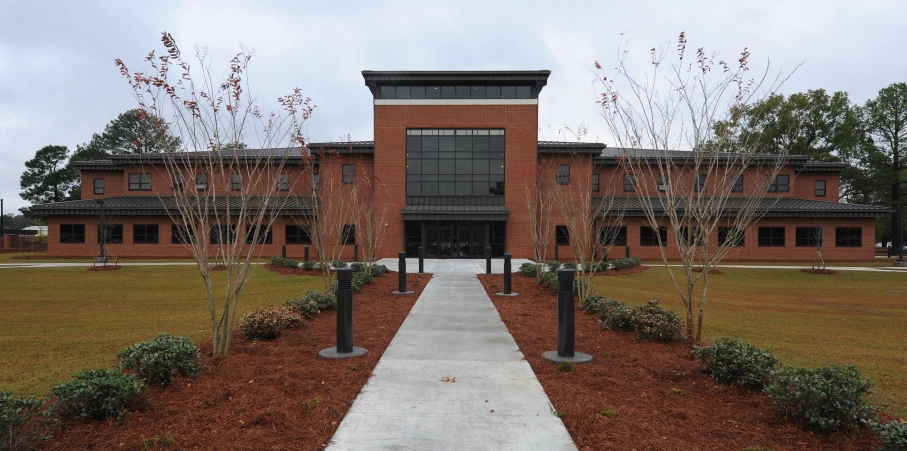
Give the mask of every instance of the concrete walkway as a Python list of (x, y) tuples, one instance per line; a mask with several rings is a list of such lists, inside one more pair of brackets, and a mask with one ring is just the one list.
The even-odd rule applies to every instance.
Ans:
[(460, 260), (455, 263), (433, 265), (434, 275), (377, 365), (372, 376), (341, 423), (328, 449), (337, 450), (577, 450), (561, 420), (556, 416), (544, 391), (475, 275), (467, 270), (478, 263)]

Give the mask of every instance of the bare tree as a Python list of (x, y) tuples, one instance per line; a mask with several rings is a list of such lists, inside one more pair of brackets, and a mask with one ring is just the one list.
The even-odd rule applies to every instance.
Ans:
[(361, 175), (358, 179), (355, 193), (357, 197), (358, 213), (354, 215), (356, 236), (356, 240), (360, 248), (362, 261), (366, 266), (366, 270), (371, 274), (372, 267), (378, 258), (378, 253), (383, 242), (386, 225), (388, 206), (380, 191), (382, 184), (379, 178), (372, 173)]
[[(152, 52), (144, 59), (151, 68), (144, 72), (130, 72), (121, 59), (116, 64), (131, 86), (141, 113), (161, 121), (160, 133), (170, 133), (181, 139), (179, 149), (135, 160), (148, 172), (128, 181), (139, 189), (153, 189), (173, 222), (177, 238), (190, 252), (204, 281), (211, 324), (214, 356), (228, 355), (236, 311), (243, 292), (257, 265), (253, 264), (260, 255), (275, 220), (283, 210), (305, 208), (307, 199), (280, 195), (280, 191), (290, 191), (288, 176), (284, 171), (290, 163), (305, 160), (300, 150), (306, 145), (300, 131), (315, 107), (297, 90), (279, 100), (285, 112), (264, 114), (255, 105), (248, 81), (248, 67), (253, 53), (245, 48), (231, 59), (229, 71), (223, 79), (217, 79), (211, 68), (211, 59), (204, 49), (196, 49), (191, 68), (171, 34), (164, 32), (161, 39), (166, 53), (159, 56)], [(243, 150), (232, 144), (245, 141), (250, 136), (256, 137), (261, 150)], [(224, 275), (215, 277), (212, 271), (215, 264), (222, 267)], [(166, 182), (151, 183), (154, 175), (162, 176)]]
[[(553, 218), (554, 205), (553, 184), (551, 180), (539, 175), (544, 172), (544, 164), (539, 164), (536, 169), (537, 173), (526, 174), (526, 178), (532, 178), (535, 183), (525, 185), (524, 198), (524, 206), (526, 210), (529, 228), (528, 232), (533, 246), (534, 258), (536, 262), (541, 263), (547, 261), (547, 251), (551, 242), (552, 231), (554, 223)], [(542, 272), (538, 272), (536, 277), (540, 277)]]
[[(750, 104), (773, 94), (786, 79), (782, 74), (769, 81), (768, 70), (756, 79), (749, 76), (749, 52), (745, 49), (735, 65), (719, 61), (699, 47), (695, 54), (695, 61), (689, 62), (686, 35), (681, 32), (677, 44), (676, 62), (668, 62), (666, 46), (651, 50), (650, 71), (642, 79), (631, 74), (626, 58), (629, 53), (628, 42), (623, 39), (618, 47), (617, 64), (612, 77), (596, 62), (602, 89), (601, 99), (602, 115), (618, 148), (613, 155), (621, 160), (626, 172), (635, 177), (641, 209), (658, 242), (661, 257), (685, 309), (685, 337), (691, 346), (701, 338), (704, 314), (708, 296), (710, 270), (726, 256), (745, 233), (777, 200), (777, 196), (767, 197), (768, 190), (777, 191), (781, 182), (777, 177), (785, 166), (789, 148), (774, 149), (774, 155), (757, 153), (763, 143), (749, 141), (756, 133), (744, 133), (747, 126), (740, 114)], [(670, 259), (679, 259), (682, 265), (680, 278), (668, 265)], [(668, 243), (663, 229), (676, 238)], [(698, 315), (694, 319), (694, 310), (698, 305)], [(712, 238), (720, 234), (721, 241)]]

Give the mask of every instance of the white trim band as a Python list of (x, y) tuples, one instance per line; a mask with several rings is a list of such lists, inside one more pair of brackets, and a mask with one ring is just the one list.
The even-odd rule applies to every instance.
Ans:
[(538, 105), (538, 99), (374, 99), (374, 105)]

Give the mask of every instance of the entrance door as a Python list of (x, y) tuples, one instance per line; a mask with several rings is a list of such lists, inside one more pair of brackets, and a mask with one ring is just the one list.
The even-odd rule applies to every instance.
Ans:
[(484, 257), (484, 252), (483, 248), (485, 231), (484, 227), (465, 227), (461, 226), (459, 229), (459, 242), (458, 257), (463, 258), (480, 258)]
[(454, 247), (456, 244), (454, 238), (453, 224), (449, 225), (434, 225), (426, 227), (426, 238), (425, 236), (426, 250), (426, 258), (449, 258), (454, 256)]

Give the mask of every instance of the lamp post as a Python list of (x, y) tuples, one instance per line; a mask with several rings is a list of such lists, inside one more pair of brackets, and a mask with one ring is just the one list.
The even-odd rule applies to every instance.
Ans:
[(897, 223), (898, 225), (897, 236), (899, 237), (898, 242), (898, 258), (895, 262), (895, 266), (900, 267), (907, 267), (907, 261), (904, 260), (904, 232), (903, 234), (904, 226), (904, 216), (903, 205), (898, 205), (897, 211), (898, 217)]
[(99, 235), (99, 242), (100, 250), (99, 255), (95, 258), (95, 262), (106, 264), (107, 262), (107, 258), (105, 252), (107, 233), (105, 219), (104, 200), (100, 199), (96, 201), (99, 206), (100, 210)]
[(543, 352), (543, 359), (553, 363), (560, 363), (567, 362), (575, 364), (587, 363), (592, 360), (592, 355), (575, 351), (575, 311), (574, 306), (575, 270), (561, 269), (557, 271), (558, 283), (557, 303), (558, 333), (558, 350)]
[(4, 225), (4, 218), (3, 220), (4, 215), (3, 204), (4, 200), (0, 197), (0, 236), (5, 236)]

